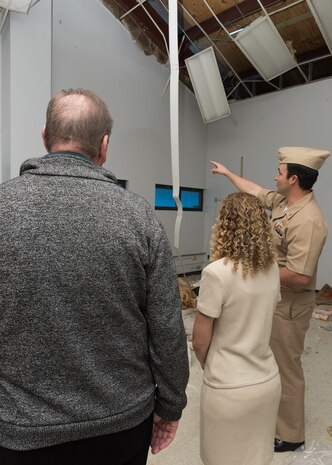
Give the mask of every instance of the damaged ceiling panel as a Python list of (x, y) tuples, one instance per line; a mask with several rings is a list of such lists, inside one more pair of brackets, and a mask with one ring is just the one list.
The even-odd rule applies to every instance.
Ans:
[[(328, 37), (332, 37), (332, 23), (328, 32), (316, 12), (319, 5), (331, 10), (325, 13), (332, 16), (332, 0), (180, 0), (178, 4), (178, 33), (180, 78), (183, 83), (192, 90), (190, 79), (185, 64), (186, 59), (211, 46), (214, 50), (226, 94), (230, 101), (246, 99), (254, 96), (277, 91), (332, 76), (332, 65), (331, 46)], [(117, 17), (130, 32), (135, 41), (145, 54), (155, 56), (159, 63), (168, 66), (168, 0), (102, 0), (113, 15)], [(264, 18), (276, 33), (283, 47), (286, 47), (295, 65), (287, 71), (278, 73), (276, 77), (268, 79), (252, 59), (240, 46), (241, 38), (253, 29), (255, 24), (260, 22), (259, 18)], [(265, 45), (265, 38), (258, 36), (251, 41), (257, 40), (259, 47)], [(271, 53), (276, 63), (280, 59)]]

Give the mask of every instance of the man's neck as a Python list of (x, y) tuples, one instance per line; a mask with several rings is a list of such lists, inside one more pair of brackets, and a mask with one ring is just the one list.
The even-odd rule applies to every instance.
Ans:
[(297, 189), (290, 193), (290, 194), (287, 198), (287, 206), (288, 208), (301, 200), (312, 191), (311, 190), (307, 190)]
[(74, 144), (66, 144), (60, 143), (58, 144), (54, 144), (51, 148), (50, 152), (54, 153), (55, 152), (71, 152), (79, 154), (85, 157), (93, 163), (101, 166), (101, 164), (94, 158), (90, 157), (90, 156), (85, 154), (80, 147)]
[(81, 153), (81, 149), (76, 145), (72, 144), (66, 144), (61, 143), (57, 144), (54, 144), (51, 148), (51, 152), (68, 152)]

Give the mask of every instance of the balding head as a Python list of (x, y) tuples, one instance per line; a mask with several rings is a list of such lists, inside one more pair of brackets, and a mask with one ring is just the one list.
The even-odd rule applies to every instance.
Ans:
[(69, 89), (60, 92), (52, 98), (48, 105), (46, 123), (44, 133), (44, 140), (46, 148), (49, 152), (63, 150), (69, 150), (79, 152), (92, 158), (98, 156), (104, 136), (110, 136), (112, 127), (112, 120), (106, 105), (94, 92), (82, 89)]

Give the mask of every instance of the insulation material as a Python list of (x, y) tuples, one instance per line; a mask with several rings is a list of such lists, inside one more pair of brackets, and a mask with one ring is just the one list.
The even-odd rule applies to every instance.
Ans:
[[(141, 27), (136, 24), (132, 18), (128, 15), (121, 20), (122, 23), (131, 34), (132, 38), (138, 47), (148, 56), (153, 55), (159, 63), (165, 65), (168, 61), (168, 56), (163, 53), (147, 36), (142, 30)], [(113, 0), (103, 0), (103, 4), (107, 7), (116, 18), (120, 20), (125, 11), (117, 5)]]

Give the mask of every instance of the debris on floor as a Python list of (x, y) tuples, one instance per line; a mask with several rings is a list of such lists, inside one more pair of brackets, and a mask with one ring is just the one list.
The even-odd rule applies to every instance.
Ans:
[(326, 304), (331, 304), (332, 306), (332, 287), (331, 287), (327, 284), (326, 284), (317, 292), (316, 293), (316, 303), (317, 305)]
[(317, 444), (313, 443), (313, 444), (310, 448), (305, 450), (302, 452), (294, 454), (289, 462), (287, 462), (287, 465), (332, 465), (332, 446), (324, 444)]
[(320, 326), (321, 329), (323, 329), (327, 331), (332, 331), (332, 325), (326, 325), (324, 326)]
[(318, 305), (314, 308), (313, 312), (312, 317), (316, 319), (325, 321), (332, 320), (332, 305)]

